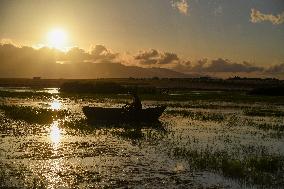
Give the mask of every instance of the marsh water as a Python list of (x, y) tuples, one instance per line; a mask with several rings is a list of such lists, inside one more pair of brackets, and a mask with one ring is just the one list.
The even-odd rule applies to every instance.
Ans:
[[(88, 123), (82, 111), (82, 107), (88, 105), (106, 107), (121, 107), (129, 100), (122, 95), (115, 98), (107, 97), (90, 97), (84, 98), (78, 95), (70, 96), (61, 95), (57, 88), (38, 89), (22, 88), (1, 88), (0, 91), (10, 95), (2, 95), (0, 103), (3, 106), (33, 107), (37, 109), (64, 110), (69, 112), (63, 117), (54, 117), (53, 121), (45, 123), (31, 123), (21, 119), (14, 119), (8, 116), (5, 111), (0, 109), (0, 186), (4, 188), (104, 188), (215, 188), (282, 188), (284, 183), (283, 173), (284, 143), (284, 119), (283, 115), (284, 107), (283, 103), (255, 102), (231, 102), (207, 100), (170, 101), (156, 101), (149, 99), (142, 102), (144, 107), (166, 104), (168, 107), (160, 118), (160, 122), (151, 124), (141, 123), (143, 124), (133, 123), (126, 124), (118, 123)], [(202, 95), (202, 91), (195, 91), (191, 93)], [(174, 93), (170, 95), (181, 95)], [(277, 109), (278, 114), (274, 114)]]

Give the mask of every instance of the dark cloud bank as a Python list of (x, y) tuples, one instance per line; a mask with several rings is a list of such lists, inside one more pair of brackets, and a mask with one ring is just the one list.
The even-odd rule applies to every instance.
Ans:
[(177, 54), (169, 52), (161, 52), (155, 49), (141, 51), (135, 55), (130, 55), (132, 61), (126, 60), (118, 53), (114, 53), (102, 45), (96, 45), (89, 53), (77, 47), (72, 48), (66, 53), (53, 49), (46, 48), (36, 49), (29, 47), (17, 47), (11, 44), (0, 44), (0, 77), (30, 77), (39, 76), (47, 78), (91, 78), (124, 77), (186, 77), (203, 76), (226, 77), (238, 76), (251, 77), (276, 77), (282, 79), (284, 78), (284, 63), (265, 68), (260, 66), (253, 65), (247, 62), (238, 63), (225, 59), (221, 58), (213, 60), (203, 59), (196, 62), (185, 61), (179, 58)]

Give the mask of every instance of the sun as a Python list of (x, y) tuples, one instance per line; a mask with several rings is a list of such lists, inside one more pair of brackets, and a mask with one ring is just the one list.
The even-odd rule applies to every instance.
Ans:
[(67, 41), (67, 34), (63, 29), (57, 28), (52, 30), (48, 33), (47, 37), (48, 45), (49, 47), (54, 48), (61, 50), (65, 50)]

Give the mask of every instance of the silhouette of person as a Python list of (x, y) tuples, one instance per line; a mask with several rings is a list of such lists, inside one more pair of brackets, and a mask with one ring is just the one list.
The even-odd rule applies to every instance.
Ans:
[(141, 110), (142, 108), (141, 100), (139, 98), (136, 92), (132, 92), (131, 94), (133, 97), (133, 101), (130, 105), (130, 109), (135, 110)]

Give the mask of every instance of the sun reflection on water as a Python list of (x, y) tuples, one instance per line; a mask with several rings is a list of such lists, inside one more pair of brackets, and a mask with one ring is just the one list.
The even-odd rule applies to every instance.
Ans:
[(50, 139), (55, 149), (57, 149), (57, 147), (58, 147), (62, 137), (62, 132), (58, 126), (59, 125), (58, 121), (54, 121), (51, 125), (50, 132)]
[(58, 100), (53, 100), (53, 101), (50, 106), (51, 106), (51, 109), (54, 110), (60, 110), (62, 105), (62, 103)]
[(46, 88), (46, 91), (50, 94), (58, 94), (59, 93), (59, 89), (57, 88)]

